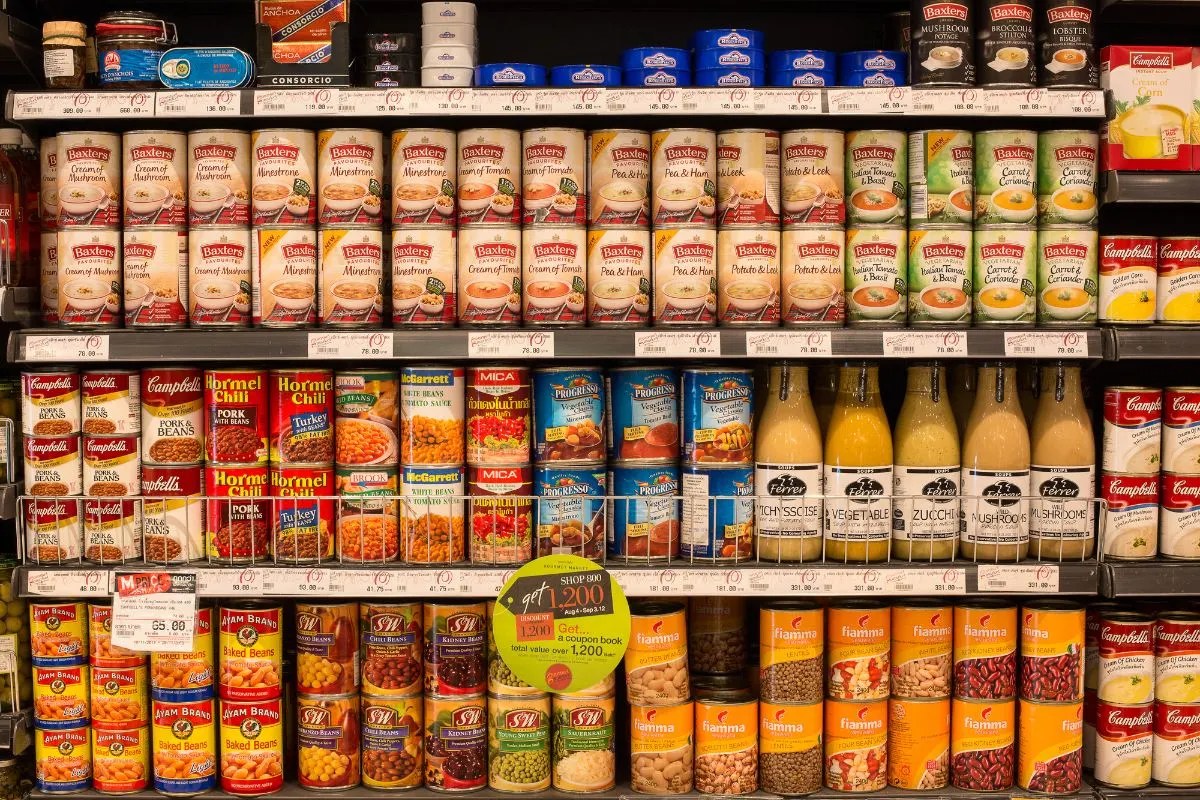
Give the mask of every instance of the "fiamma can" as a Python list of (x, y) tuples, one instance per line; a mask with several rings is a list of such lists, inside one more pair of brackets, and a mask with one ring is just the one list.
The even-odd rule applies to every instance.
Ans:
[(518, 225), (521, 219), (521, 133), (515, 130), (492, 128), (472, 128), (460, 131), (457, 140), (457, 185), (459, 226), (497, 225), (501, 226)]
[(846, 316), (844, 287), (846, 233), (842, 228), (830, 227), (789, 228), (782, 232), (780, 254), (780, 286), (781, 316), (785, 327), (842, 327)]
[(1103, 703), (1114, 703), (1124, 705), (1137, 705), (1151, 702), (1154, 697), (1154, 621), (1147, 615), (1134, 612), (1106, 611), (1100, 615), (1098, 637), (1098, 674), (1097, 697)]
[(185, 133), (163, 130), (127, 131), (122, 138), (123, 159), (123, 225), (126, 230), (142, 227), (178, 227), (186, 224), (187, 158), (187, 139)]
[(1167, 387), (1163, 393), (1162, 462), (1163, 471), (1180, 475), (1200, 474), (1200, 386)]
[[(141, 427), (141, 377), (139, 370), (104, 369), (86, 371), (80, 377), (82, 401), (82, 427), (84, 434), (119, 435), (140, 433)], [(34, 434), (38, 433), (35, 426)]]
[(932, 698), (948, 698), (950, 694), (952, 666), (953, 611), (950, 606), (926, 602), (913, 602), (894, 605), (892, 610), (891, 692), (893, 697), (913, 699)]
[(781, 136), (781, 199), (782, 223), (784, 227), (812, 225), (842, 225), (845, 221), (845, 182), (844, 178), (845, 136), (844, 131), (828, 129), (801, 129), (783, 132)]
[(584, 225), (587, 209), (586, 183), (587, 173), (586, 136), (584, 130), (573, 128), (532, 128), (522, 132), (522, 225)]
[(1148, 785), (1151, 778), (1151, 766), (1155, 740), (1154, 732), (1155, 720), (1154, 705), (1148, 702), (1140, 705), (1119, 704), (1100, 700), (1096, 708), (1094, 771), (1094, 779), (1102, 785), (1125, 789), (1134, 789)]
[(252, 224), (256, 226), (311, 225), (316, 224), (315, 192), (316, 138), (310, 129), (259, 129), (251, 133), (252, 169)]
[(942, 789), (948, 785), (950, 749), (951, 703), (948, 696), (941, 699), (907, 699), (894, 697), (889, 700), (888, 741), (888, 785), (902, 789)]
[[(630, 703), (630, 755), (632, 768), (631, 788), (634, 792), (653, 794), (689, 793), (693, 785), (693, 760), (685, 757), (692, 752), (694, 741), (694, 714), (692, 701), (671, 705), (650, 705)], [(655, 762), (661, 759), (668, 767), (671, 761), (680, 765), (668, 778), (665, 766), (661, 778), (655, 775)]]
[(58, 265), (58, 236), (56, 230), (43, 230), (40, 236), (40, 306), (42, 321), (46, 326), (53, 326), (58, 324), (58, 287), (57, 283)]
[(384, 147), (381, 131), (367, 129), (338, 128), (321, 130), (317, 138), (317, 151), (318, 223), (323, 226), (356, 227), (378, 227), (382, 225), (382, 205), (384, 178)]
[(251, 166), (250, 152), (251, 138), (249, 132), (223, 129), (189, 131), (187, 140), (188, 160), (188, 224), (193, 230), (200, 226), (245, 226), (250, 224)]
[(716, 272), (717, 235), (713, 230), (681, 230), (668, 228), (655, 230), (653, 238), (653, 269), (654, 325), (659, 326), (713, 326), (716, 320)]
[(526, 228), (522, 232), (522, 318), (525, 325), (541, 327), (583, 327), (586, 318), (587, 266), (586, 232), (582, 227), (568, 228)]
[(411, 225), (440, 226), (453, 230), (456, 220), (455, 181), (457, 177), (457, 157), (456, 134), (453, 130), (425, 128), (395, 130), (391, 135), (392, 224), (398, 227)]
[(716, 166), (717, 172), (717, 222), (720, 227), (733, 226), (778, 227), (780, 220), (780, 136), (777, 131), (761, 129), (722, 130), (717, 136)]
[(379, 230), (370, 230), (339, 228), (324, 228), (319, 231), (318, 270), (320, 281), (318, 300), (318, 320), (323, 327), (354, 328), (378, 325), (382, 319), (382, 291), (384, 284), (384, 257), (382, 234)]
[(1105, 387), (1103, 405), (1103, 430), (1102, 435), (1103, 469), (1107, 472), (1134, 475), (1158, 475), (1161, 461), (1161, 424), (1163, 413), (1163, 392), (1158, 388), (1130, 386)]
[(719, 324), (724, 327), (777, 327), (780, 319), (780, 231), (764, 228), (732, 229), (722, 228), (717, 235), (717, 303)]
[(458, 317), (462, 324), (475, 327), (515, 326), (520, 320), (521, 300), (520, 290), (522, 235), (518, 228), (502, 228), (475, 230), (463, 228), (458, 232)]
[(56, 183), (58, 206), (57, 225), (59, 229), (84, 227), (115, 228), (120, 226), (121, 146), (118, 134), (92, 131), (71, 131), (57, 134)]
[(824, 702), (825, 784), (830, 789), (852, 792), (867, 792), (883, 789), (887, 784), (888, 744), (888, 703), (885, 699), (867, 702), (828, 699)]
[(186, 300), (188, 293), (188, 233), (181, 230), (127, 230), (123, 233), (124, 314), (125, 326), (129, 328), (177, 328), (186, 326), (188, 319)]
[(648, 324), (651, 289), (650, 231), (631, 228), (619, 229), (594, 229), (587, 232), (587, 250), (588, 322), (593, 327), (641, 327)]
[(63, 436), (81, 432), (81, 377), (72, 367), (50, 368), (21, 372), (21, 408), (22, 430), (26, 436)]
[(590, 160), (588, 192), (589, 208), (588, 225), (648, 228), (648, 200), (650, 185), (650, 134), (646, 131), (622, 129), (593, 130), (588, 137)]
[(255, 228), (251, 233), (252, 317), (255, 327), (276, 328), (308, 327), (316, 322), (316, 295), (318, 270), (317, 233), (310, 229)]
[(401, 227), (393, 230), (391, 238), (392, 321), (394, 326), (421, 328), (452, 327), (457, 318), (457, 238), (454, 228)]
[(1200, 613), (1192, 611), (1165, 611), (1158, 614), (1155, 624), (1155, 699), (1160, 703), (1192, 703), (1200, 701)]
[(246, 229), (192, 229), (189, 234), (188, 280), (189, 292), (188, 306), (190, 325), (194, 327), (247, 327), (251, 320), (252, 275), (250, 231)]
[(654, 227), (715, 227), (716, 199), (715, 197), (717, 136), (714, 131), (694, 128), (676, 128), (655, 131), (651, 138), (651, 166), (652, 182), (651, 217)]
[(63, 327), (109, 328), (119, 326), (121, 305), (121, 235), (119, 231), (82, 228), (58, 231), (57, 310), (58, 324)]
[(1194, 324), (1200, 321), (1200, 304), (1196, 299), (1200, 294), (1200, 237), (1163, 236), (1159, 238), (1157, 292), (1157, 309), (1156, 320), (1162, 324)]
[(1104, 555), (1108, 558), (1122, 560), (1143, 560), (1153, 558), (1157, 553), (1159, 521), (1159, 475), (1129, 475), (1105, 472), (1101, 477), (1101, 495), (1106, 504), (1103, 547)]
[(1159, 554), (1166, 558), (1184, 560), (1200, 560), (1200, 475), (1176, 475), (1164, 472), (1161, 482)]
[(1083, 608), (1068, 601), (1047, 600), (1027, 603), (1021, 607), (1021, 634), (1019, 658), (1020, 694), (1022, 700), (1042, 702), (1072, 702), (1083, 699), (1083, 662), (1085, 615)]
[[(695, 715), (695, 753), (696, 761), (695, 790), (703, 794), (729, 794), (733, 795), (753, 793), (758, 789), (758, 770), (747, 767), (758, 761), (758, 702), (747, 690), (699, 692), (694, 703)], [(718, 765), (735, 765), (736, 769), (731, 772), (721, 769)]]
[(1040, 703), (1023, 700), (1018, 700), (1018, 745), (1016, 783), (1023, 789), (1051, 794), (1068, 794), (1077, 792), (1081, 786), (1083, 713), (1083, 701), (1060, 703)]
[(823, 757), (821, 746), (823, 726), (823, 706), (820, 702), (804, 704), (792, 703), (775, 703), (759, 700), (759, 744), (763, 769), (761, 771), (761, 789), (770, 794), (810, 793), (820, 788), (822, 780), (820, 770), (792, 771), (786, 766), (795, 763), (794, 759), (806, 755), (819, 764)]
[(973, 791), (997, 791), (1009, 789), (1012, 784), (1015, 764), (1016, 704), (1014, 700), (973, 700), (954, 698), (951, 702), (950, 764), (951, 784), (958, 789)]
[(1099, 322), (1126, 325), (1149, 324), (1155, 320), (1158, 259), (1158, 242), (1155, 236), (1113, 235), (1101, 235), (1100, 240), (1099, 265)]
[(1170, 786), (1184, 787), (1200, 785), (1200, 775), (1196, 774), (1195, 764), (1200, 755), (1200, 704), (1192, 703), (1182, 704), (1159, 702), (1154, 705), (1152, 777), (1156, 782)]
[(854, 701), (887, 699), (890, 687), (891, 615), (889, 608), (873, 601), (853, 601), (830, 607), (827, 611), (827, 697)]

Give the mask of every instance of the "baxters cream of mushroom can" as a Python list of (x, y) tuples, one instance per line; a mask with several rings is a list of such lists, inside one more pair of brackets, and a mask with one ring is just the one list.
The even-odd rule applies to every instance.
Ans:
[(717, 137), (717, 221), (719, 226), (745, 226), (778, 227), (780, 220), (780, 137), (778, 132), (762, 129), (722, 130)]
[(677, 229), (658, 229), (653, 234), (653, 279), (654, 324), (658, 326), (713, 326), (716, 320), (717, 289), (716, 268), (716, 234), (715, 230)]
[(623, 129), (594, 130), (589, 134), (588, 143), (590, 166), (588, 179), (589, 225), (644, 227), (649, 225), (650, 157), (650, 134), (646, 131)]
[(781, 198), (782, 224), (786, 227), (808, 225), (844, 225), (846, 215), (844, 167), (845, 153), (845, 135), (843, 131), (827, 129), (803, 129), (783, 132), (781, 136)]
[(58, 267), (58, 236), (56, 230), (44, 230), (40, 235), (40, 294), (42, 322), (46, 325), (58, 325), (58, 285), (57, 281)]
[(251, 237), (251, 266), (253, 278), (252, 313), (254, 325), (269, 328), (292, 328), (309, 326), (316, 322), (316, 296), (318, 267), (317, 234), (313, 229), (275, 228), (255, 228)]
[(522, 235), (522, 296), (523, 322), (528, 325), (542, 327), (582, 327), (586, 319), (587, 273), (586, 256), (586, 231), (582, 228), (538, 228), (524, 228)]
[(192, 327), (244, 327), (250, 325), (251, 313), (252, 281), (250, 235), (249, 229), (194, 229), (190, 232), (188, 265), (189, 275), (189, 319)]
[(781, 238), (780, 262), (781, 282), (780, 289), (781, 313), (784, 326), (843, 326), (846, 315), (844, 290), (845, 253), (846, 233), (839, 227), (784, 229)]
[(692, 128), (678, 128), (655, 131), (651, 139), (651, 161), (652, 187), (651, 216), (654, 227), (714, 227), (716, 208), (716, 135), (714, 131)]
[(459, 321), (465, 325), (479, 327), (512, 326), (521, 321), (521, 231), (516, 228), (496, 228), (492, 229), (459, 229), (458, 250)]
[(587, 209), (586, 185), (587, 173), (586, 136), (584, 130), (573, 128), (534, 128), (525, 130), (522, 135), (522, 224), (527, 225), (584, 225)]
[(123, 156), (123, 223), (125, 228), (144, 227), (177, 227), (186, 224), (187, 170), (187, 139), (184, 133), (164, 130), (129, 131), (122, 136)]
[(780, 231), (771, 229), (753, 228), (749, 229), (722, 229), (717, 232), (717, 304), (719, 325), (731, 327), (777, 327), (780, 319)]
[(312, 130), (272, 128), (252, 132), (252, 221), (255, 226), (313, 226), (316, 222), (315, 192), (316, 186), (316, 136)]
[(188, 293), (188, 233), (181, 230), (134, 229), (125, 231), (123, 237), (124, 309), (125, 326), (131, 328), (166, 328), (185, 327), (188, 319), (186, 300)]
[(393, 324), (397, 326), (431, 328), (452, 326), (457, 318), (457, 238), (454, 228), (427, 228), (405, 227), (392, 230), (391, 259)]
[(59, 324), (65, 327), (119, 327), (121, 303), (121, 232), (109, 230), (69, 229), (58, 231), (57, 310)]
[(396, 226), (419, 225), (434, 225), (452, 228), (456, 225), (455, 181), (457, 177), (457, 145), (455, 132), (447, 129), (413, 128), (394, 131), (391, 136), (391, 163), (392, 221)]
[(325, 327), (361, 327), (378, 324), (382, 320), (384, 275), (384, 256), (381, 230), (327, 228), (319, 231), (318, 270), (320, 282), (318, 308), (319, 323)]
[(320, 130), (317, 140), (318, 223), (323, 226), (358, 227), (378, 227), (382, 225), (384, 170), (384, 149), (382, 133), (378, 130), (350, 128)]
[(188, 225), (192, 227), (203, 226), (245, 226), (249, 224), (251, 181), (250, 134), (244, 131), (213, 129), (192, 131), (188, 135)]
[(644, 327), (649, 321), (651, 286), (650, 231), (629, 228), (621, 229), (592, 230), (587, 233), (588, 320), (591, 327)]
[(121, 149), (119, 137), (115, 134), (89, 131), (69, 131), (57, 135), (56, 176), (58, 207), (57, 223), (59, 228), (80, 227), (112, 228), (120, 225)]
[(458, 171), (457, 190), (460, 226), (501, 225), (519, 225), (521, 220), (521, 133), (515, 130), (492, 128), (471, 128), (459, 132), (457, 140), (458, 153), (457, 166)]
[(43, 232), (56, 230), (58, 225), (57, 219), (59, 211), (57, 177), (57, 136), (43, 137), (40, 141), (39, 163), (40, 167), (40, 216)]

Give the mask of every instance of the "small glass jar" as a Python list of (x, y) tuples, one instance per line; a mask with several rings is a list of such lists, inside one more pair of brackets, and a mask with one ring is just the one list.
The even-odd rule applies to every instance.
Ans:
[(138, 11), (118, 11), (107, 14), (95, 24), (100, 86), (127, 89), (153, 89), (159, 87), (158, 63), (162, 54), (177, 43), (175, 26), (150, 13)]
[(70, 21), (52, 21), (44, 23), (42, 31), (43, 59), (46, 87), (50, 89), (71, 90), (83, 89), (85, 84), (86, 26), (82, 23)]

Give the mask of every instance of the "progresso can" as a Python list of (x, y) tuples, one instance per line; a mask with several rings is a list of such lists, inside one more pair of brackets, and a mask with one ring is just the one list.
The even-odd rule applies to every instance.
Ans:
[(608, 460), (643, 461), (678, 458), (680, 453), (679, 436), (679, 373), (676, 368), (664, 366), (624, 367), (607, 370), (605, 375), (606, 397), (608, 408)]
[(674, 460), (663, 463), (634, 463), (622, 461), (613, 461), (608, 472), (608, 519), (607, 556), (611, 559), (653, 560), (677, 558), (679, 554), (680, 505), (678, 498), (680, 490), (680, 470)]
[(537, 465), (534, 476), (534, 493), (536, 497), (536, 526), (538, 542), (538, 555), (567, 554), (599, 560), (604, 552), (606, 476), (604, 466), (602, 462), (596, 464), (565, 467)]
[(605, 403), (603, 375), (598, 367), (557, 367), (536, 370), (533, 374), (533, 398), (535, 461), (542, 462), (582, 463), (600, 461), (605, 458)]
[(753, 447), (752, 424), (753, 406), (753, 372), (749, 369), (702, 367), (683, 369), (682, 374), (682, 418), (684, 459), (689, 462), (748, 464), (752, 459)]
[(680, 555), (685, 559), (724, 561), (745, 560), (752, 556), (755, 506), (754, 487), (754, 471), (752, 466), (720, 464), (685, 464), (681, 470), (682, 504)]

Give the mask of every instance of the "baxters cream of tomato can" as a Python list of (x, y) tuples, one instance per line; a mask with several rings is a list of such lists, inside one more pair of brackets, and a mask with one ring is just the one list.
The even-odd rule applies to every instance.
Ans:
[(318, 268), (320, 283), (318, 298), (318, 319), (321, 326), (346, 328), (373, 326), (381, 323), (383, 306), (382, 290), (384, 285), (384, 255), (382, 234), (380, 230), (336, 228), (324, 228), (319, 231)]
[(651, 277), (651, 235), (648, 230), (632, 228), (594, 229), (587, 232), (587, 248), (588, 322), (593, 327), (640, 327), (648, 324), (650, 313)]
[(316, 320), (316, 298), (318, 267), (317, 232), (311, 229), (281, 228), (254, 228), (251, 237), (251, 268), (253, 277), (252, 314), (254, 325), (267, 328), (293, 328), (311, 326)]
[(593, 130), (588, 137), (590, 164), (588, 179), (589, 225), (596, 225), (646, 228), (649, 223), (650, 159), (650, 134), (646, 131), (622, 129)]
[(1200, 475), (1200, 386), (1166, 387), (1163, 394), (1162, 465), (1163, 471), (1181, 475)]
[(56, 181), (58, 205), (57, 225), (59, 229), (84, 227), (99, 228), (115, 228), (121, 224), (121, 143), (117, 134), (92, 131), (70, 131), (57, 134)]
[(458, 314), (460, 322), (465, 325), (482, 327), (511, 326), (519, 323), (521, 316), (521, 230), (512, 227), (481, 230), (460, 229), (458, 233)]
[(273, 128), (254, 131), (251, 135), (252, 165), (252, 223), (256, 226), (294, 225), (311, 226), (316, 223), (315, 191), (316, 187), (316, 136), (312, 130)]
[(1157, 388), (1133, 386), (1113, 386), (1104, 390), (1102, 442), (1103, 468), (1106, 472), (1136, 475), (1157, 475), (1160, 469), (1163, 407), (1163, 391)]
[(454, 228), (398, 227), (393, 230), (391, 238), (391, 272), (393, 324), (397, 326), (424, 328), (451, 327), (457, 319), (457, 237)]
[(1200, 321), (1200, 247), (1200, 237), (1176, 236), (1159, 237), (1156, 321), (1165, 324), (1194, 324)]
[(1099, 265), (1099, 322), (1126, 325), (1149, 324), (1154, 321), (1156, 309), (1156, 291), (1158, 260), (1158, 244), (1155, 236), (1101, 235), (1100, 240)]
[(727, 327), (777, 327), (780, 319), (780, 233), (777, 229), (761, 228), (736, 229), (722, 228), (717, 235), (717, 303), (719, 325)]
[(1200, 560), (1200, 475), (1178, 475), (1163, 473), (1161, 481), (1159, 552), (1163, 557), (1182, 560)]
[(527, 228), (522, 231), (522, 315), (524, 324), (541, 327), (582, 327), (586, 319), (587, 277), (586, 254), (586, 231), (583, 227), (563, 228)]
[(455, 181), (457, 177), (457, 149), (455, 132), (447, 129), (413, 128), (394, 131), (391, 135), (391, 159), (392, 223), (396, 226), (422, 225), (439, 226), (453, 230), (456, 223)]
[(781, 236), (780, 261), (780, 291), (781, 317), (785, 326), (808, 327), (841, 327), (845, 320), (845, 296), (843, 291), (845, 268), (845, 231), (839, 227), (828, 226), (784, 229)]
[(126, 229), (123, 235), (124, 312), (125, 326), (131, 328), (177, 328), (186, 326), (188, 318), (186, 299), (188, 295), (188, 233), (182, 230), (135, 229)]
[(522, 211), (521, 182), (521, 133), (515, 130), (494, 128), (470, 128), (459, 132), (457, 140), (457, 186), (460, 227), (487, 225), (503, 226), (520, 224)]
[(248, 327), (251, 319), (252, 280), (250, 234), (249, 229), (192, 229), (189, 234), (188, 282), (189, 288), (189, 318), (191, 327)]
[(715, 194), (717, 137), (714, 131), (694, 128), (677, 128), (654, 131), (651, 140), (651, 166), (652, 184), (651, 217), (654, 227), (714, 227), (717, 208)]
[(575, 128), (532, 128), (522, 132), (522, 225), (584, 225), (587, 209), (586, 181), (587, 177), (586, 135), (583, 130)]
[(1101, 495), (1106, 504), (1103, 548), (1105, 557), (1122, 560), (1142, 560), (1153, 558), (1157, 553), (1159, 518), (1159, 475), (1129, 475), (1105, 472), (1101, 478)]
[(376, 130), (353, 128), (322, 129), (317, 136), (317, 220), (321, 226), (358, 227), (378, 227), (382, 225), (384, 170), (384, 146), (381, 132)]
[(780, 220), (780, 136), (777, 131), (761, 129), (722, 130), (717, 137), (717, 219), (719, 227), (744, 225), (760, 227), (778, 227)]
[(654, 325), (659, 326), (711, 326), (715, 324), (717, 300), (716, 293), (716, 262), (717, 236), (715, 230), (675, 229), (656, 229), (653, 238), (653, 271)]
[(186, 224), (187, 170), (187, 138), (185, 133), (163, 130), (128, 131), (122, 136), (123, 164), (123, 225), (125, 229), (144, 227), (178, 227)]
[(109, 328), (119, 326), (122, 305), (121, 288), (121, 235), (119, 231), (75, 227), (58, 230), (57, 310), (58, 324), (63, 327)]

